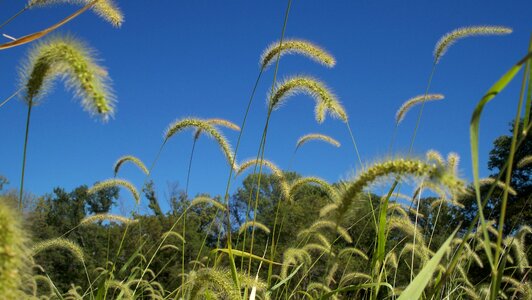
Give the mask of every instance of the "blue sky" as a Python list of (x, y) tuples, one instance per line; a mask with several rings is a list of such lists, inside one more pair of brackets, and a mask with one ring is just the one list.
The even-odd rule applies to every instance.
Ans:
[[(69, 33), (83, 40), (96, 49), (101, 63), (108, 69), (118, 101), (115, 118), (104, 124), (88, 115), (58, 81), (54, 89), (32, 113), (26, 180), (27, 190), (39, 195), (52, 191), (53, 187), (60, 186), (70, 190), (81, 184), (89, 185), (112, 176), (112, 166), (118, 157), (131, 153), (150, 165), (160, 147), (164, 130), (175, 119), (191, 116), (203, 118), (224, 118), (240, 124), (254, 83), (259, 71), (258, 60), (264, 48), (280, 36), (287, 1), (117, 1), (127, 18), (121, 29), (113, 28), (90, 11), (58, 30), (59, 34)], [(502, 25), (512, 27), (515, 32), (508, 36), (478, 37), (461, 40), (450, 49), (438, 66), (430, 92), (445, 94), (446, 100), (426, 104), (414, 151), (417, 156), (433, 148), (444, 154), (453, 151), (461, 155), (461, 175), (471, 179), (468, 126), (472, 111), (484, 92), (509, 68), (525, 54), (532, 29), (530, 1), (410, 1), (309, 1), (293, 0), (285, 37), (305, 39), (317, 43), (331, 52), (337, 58), (337, 66), (330, 70), (298, 56), (286, 56), (281, 59), (279, 73), (281, 79), (296, 74), (312, 75), (326, 83), (341, 100), (349, 115), (352, 128), (365, 164), (386, 158), (388, 146), (393, 133), (395, 112), (406, 99), (424, 92), (432, 65), (434, 45), (442, 35), (458, 27), (477, 25)], [(343, 143), (339, 149), (318, 142), (310, 143), (299, 149), (291, 168), (305, 175), (319, 176), (333, 182), (356, 172), (357, 162), (345, 124), (329, 118), (320, 126), (313, 118), (314, 101), (304, 95), (292, 98), (272, 116), (265, 156), (285, 169), (289, 167), (296, 141), (300, 136), (312, 132), (327, 134)], [(19, 180), (26, 108), (18, 99), (0, 108), (0, 123), (3, 129), (0, 151), (0, 173), (10, 179), (10, 188), (17, 188)], [(190, 185), (190, 195), (205, 192), (215, 195), (224, 192), (229, 169), (214, 140), (203, 137), (197, 145)], [(487, 106), (481, 121), (481, 177), (490, 174), (486, 167), (487, 155), (495, 138), (508, 132), (508, 123), (515, 115), (519, 84), (519, 79)], [(166, 207), (167, 182), (178, 182), (184, 187), (192, 137), (192, 133), (182, 133), (168, 142), (153, 172), (161, 203)], [(266, 114), (266, 95), (272, 84), (273, 72), (272, 67), (261, 78), (237, 159), (246, 159), (256, 155)], [(50, 25), (77, 9), (69, 5), (57, 5), (28, 11), (2, 29), (2, 33), (19, 37)], [(1, 51), (0, 99), (4, 99), (17, 89), (18, 79), (17, 69), (32, 44)], [(396, 145), (399, 154), (406, 154), (419, 108), (414, 108), (399, 127)], [(4, 0), (0, 5), (0, 19), (5, 20), (22, 8), (23, 4)], [(141, 188), (144, 178), (132, 165), (123, 167), (121, 175)], [(237, 132), (225, 131), (232, 144), (236, 144)], [(129, 201), (126, 193), (122, 193), (125, 202)]]

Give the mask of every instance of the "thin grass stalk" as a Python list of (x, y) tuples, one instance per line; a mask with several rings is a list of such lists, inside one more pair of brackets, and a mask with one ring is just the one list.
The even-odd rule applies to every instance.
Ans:
[[(497, 247), (495, 252), (494, 261), (495, 264), (499, 264), (498, 261), (501, 254), (501, 248), (506, 211), (508, 198), (508, 188), (510, 184), (513, 167), (513, 163), (515, 155), (516, 147), (521, 115), (523, 106), (527, 75), (527, 72), (524, 72), (518, 104), (516, 116), (514, 122), (513, 134), (510, 147), (509, 158), (507, 159), (508, 165), (506, 172), (506, 176), (505, 180), (506, 188), (504, 189), (499, 222), (499, 226), (497, 240)], [(497, 298), (500, 287), (500, 281), (497, 285), (493, 280), (499, 276), (492, 276), (492, 280), (491, 299), (495, 300)], [(491, 270), (495, 271), (494, 275), (498, 275), (498, 271), (502, 273), (505, 270)], [(529, 52), (532, 51), (532, 40), (529, 47)], [(497, 268), (497, 265), (492, 266)], [(531, 57), (527, 60), (530, 61)]]
[[(454, 269), (458, 263), (458, 260), (466, 242), (465, 238), (455, 252), (455, 254), (452, 258), (450, 263), (446, 267), (446, 272), (442, 273), (440, 279), (436, 284), (433, 290), (428, 294), (428, 299), (435, 295), (441, 290), (442, 286), (449, 275)], [(480, 203), (479, 210), (483, 210), (491, 196), (497, 185), (492, 185), (486, 196), (482, 202)], [(481, 215), (477, 214), (472, 221), (464, 235), (467, 236), (472, 233), (476, 223), (479, 222), (479, 216)], [(501, 180), (502, 176), (508, 167), (508, 161), (506, 161), (500, 171), (496, 180)], [(518, 149), (525, 140), (526, 136), (524, 136), (516, 143), (516, 149)], [(532, 122), (524, 129), (528, 131), (532, 128)]]
[[(169, 235), (165, 235), (160, 242), (157, 247), (147, 264), (145, 268), (143, 270), (140, 276), (139, 280), (142, 280), (148, 269), (155, 258), (156, 255), (160, 249), (162, 247), (168, 236)], [(179, 222), (183, 216), (183, 212), (174, 223), (168, 231), (172, 231)], [(139, 286), (140, 282), (136, 284), (136, 286), (133, 293), (134, 294)], [(191, 206), (187, 206), (189, 207), (185, 208), (184, 213), (189, 210)]]
[(414, 228), (413, 243), (414, 247), (413, 245), (411, 264), (412, 268), (411, 267), (410, 280), (412, 281), (414, 277), (413, 274), (414, 266), (414, 262), (416, 246), (416, 237), (418, 221), (419, 209), (421, 198), (422, 191), (423, 187), (423, 180), (420, 186), (420, 191), (418, 192), (418, 196), (416, 210), (415, 223)]
[[(277, 248), (277, 244), (275, 244), (275, 235), (277, 228), (277, 222), (280, 210), (281, 203), (281, 199), (279, 199), (274, 220), (274, 225), (272, 233), (272, 240), (270, 254), (270, 261), (274, 261), (275, 256)], [(277, 241), (279, 240), (281, 235), (284, 224), (285, 218), (286, 216), (285, 211), (281, 211), (281, 222), (279, 226), (277, 237)], [(273, 264), (269, 264), (268, 270), (267, 285), (270, 286), (271, 282), (271, 278), (273, 271)]]
[(26, 122), (25, 137), (23, 149), (23, 158), (21, 176), (21, 181), (19, 197), (19, 211), (22, 212), (23, 208), (23, 193), (24, 183), (25, 167), (26, 161), (27, 147), (29, 131), (30, 123), (31, 109), (33, 105), (33, 100), (29, 98), (27, 115)]
[[(298, 282), (293, 290), (294, 291), (296, 291), (303, 281), (310, 273), (310, 272), (312, 269), (317, 263), (325, 253), (326, 252), (322, 252), (314, 261), (309, 267)], [(335, 241), (334, 239), (331, 243), (331, 247), (339, 240), (343, 238), (341, 237), (343, 236), (337, 235)], [(348, 231), (358, 223), (356, 222), (348, 228), (346, 230)], [(358, 246), (355, 243), (354, 247)], [(290, 300), (291, 296), (291, 294), (289, 298)], [(293, 291), (292, 294), (294, 293)]]
[[(194, 152), (196, 144), (198, 139), (194, 137), (192, 147), (190, 155), (186, 181), (185, 194), (186, 198), (188, 198), (188, 191), (190, 179), (191, 170)], [(182, 250), (181, 265), (182, 263), (181, 270), (182, 274), (185, 274), (185, 242), (183, 239), (182, 244)], [(183, 217), (183, 228), (182, 233), (183, 237), (185, 237), (186, 231), (186, 220), (187, 216), (185, 211), (185, 215)], [(185, 280), (184, 276), (183, 278), (182, 276), (182, 286), (184, 286)], [(185, 297), (184, 290), (183, 288), (183, 292), (182, 296)], [(231, 165), (234, 165), (233, 161)]]
[[(253, 171), (253, 175), (257, 174), (257, 169), (259, 166), (259, 159), (263, 145), (265, 136), (264, 137), (264, 132), (263, 132), (256, 157)], [(253, 198), (253, 188), (249, 191), (248, 201), (246, 204), (245, 223), (249, 221), (248, 217), (249, 217), (251, 210), (252, 204), (251, 202)], [(246, 244), (246, 240), (248, 235), (248, 231), (245, 231), (244, 234), (242, 247), (242, 251), (245, 252)], [(242, 259), (240, 268), (242, 273), (244, 269), (244, 259)], [(253, 178), (254, 180), (251, 186), (256, 186), (254, 185), (259, 183), (257, 183), (258, 179), (258, 176), (257, 178)], [(260, 193), (260, 186), (256, 187)], [(260, 166), (260, 168), (264, 165), (261, 161)], [(259, 169), (259, 174), (262, 170), (263, 169)]]
[(7, 25), (11, 22), (16, 18), (26, 11), (30, 7), (26, 6), (24, 8), (20, 10), (15, 14), (0, 25), (0, 29)]
[[(435, 60), (433, 64), (432, 68), (425, 91), (424, 95), (424, 99), (421, 104), (421, 106), (411, 140), (409, 148), (408, 155), (410, 155), (413, 149), (414, 143), (421, 120), (422, 115), (427, 96), (429, 92), (430, 88), (436, 69), (437, 61)], [(397, 187), (398, 192), (400, 192), (401, 186), (397, 177), (390, 191), (391, 193)], [(377, 295), (380, 286), (381, 285), (377, 284), (372, 291), (372, 299), (376, 299)], [(396, 121), (396, 125), (390, 146), (390, 152), (393, 148), (398, 124)], [(374, 289), (376, 293), (373, 293)]]
[[(288, 19), (291, 6), (292, 0), (288, 0), (287, 8), (286, 8), (283, 26), (282, 29), (280, 41), (281, 46), (284, 39)], [(278, 71), (281, 52), (281, 50), (277, 55), (272, 85), (271, 92), (272, 96), (274, 91)], [(257, 185), (258, 189), (256, 202), (258, 202), (258, 194), (260, 190), (260, 182), (262, 166), (262, 162), (264, 158), (264, 153), (265, 143), (263, 143), (262, 147), (262, 153), (260, 163), (259, 176)], [(264, 141), (266, 140), (266, 136), (268, 123), (272, 108), (270, 106), (264, 132)], [(252, 228), (252, 238), (251, 247), (253, 244), (253, 240), (255, 228)], [(226, 198), (228, 198), (229, 180), (226, 192)], [(270, 271), (269, 272), (268, 281), (269, 283), (271, 278)], [(248, 270), (250, 270), (251, 264), (251, 260), (250, 258)], [(269, 263), (269, 270), (274, 266)], [(230, 219), (229, 216), (229, 208), (228, 211), (228, 219)], [(254, 222), (256, 217), (256, 214), (254, 214)], [(252, 248), (248, 253), (252, 253)], [(262, 72), (264, 68), (261, 68), (261, 74)], [(228, 243), (230, 247), (230, 245), (230, 239)], [(234, 261), (233, 259), (232, 264), (234, 265)], [(243, 129), (243, 125), (242, 127), (241, 134)], [(247, 272), (250, 274), (250, 271)], [(240, 141), (240, 135), (239, 138)]]
[[(249, 100), (241, 126), (240, 125), (241, 130), (240, 130), (234, 152), (232, 165), (234, 165), (240, 144), (242, 135), (243, 134), (250, 108), (259, 82), (263, 72), (265, 68), (261, 68), (259, 75), (258, 75)], [(234, 169), (230, 168), (229, 174), (227, 182), (226, 189), (224, 196), (224, 204), (227, 208), (227, 219), (230, 220), (229, 197), (229, 190)], [(228, 242), (228, 247), (231, 259), (232, 259), (232, 272), (233, 280), (238, 280), (238, 277), (236, 275), (236, 265), (233, 270), (234, 261), (231, 250), (232, 249), (230, 237), (230, 230), (229, 230), (228, 237), (229, 237)], [(207, 240), (205, 238), (204, 242)]]
[[(529, 123), (530, 119), (530, 115), (532, 108), (532, 66), (531, 68), (532, 61), (528, 60), (525, 68), (528, 78), (528, 86), (526, 100), (525, 109), (525, 113), (523, 123), (525, 128)], [(532, 34), (530, 40), (531, 47), (530, 45), (529, 48), (529, 52), (532, 51), (532, 39)], [(523, 135), (527, 135), (527, 131), (523, 130)]]
[[(266, 144), (267, 134), (268, 128), (272, 110), (269, 107), (266, 122), (263, 132), (263, 136), (262, 145), (259, 150), (260, 154), (259, 172), (257, 182), (257, 190), (255, 196), (253, 212), (253, 222), (256, 222), (256, 214), (258, 206), (258, 203), (260, 192), (262, 173), (263, 162)], [(255, 227), (253, 227), (251, 233), (251, 240), (249, 253), (253, 253), (254, 240), (255, 234)], [(248, 263), (248, 267), (247, 274), (251, 274), (251, 265), (252, 259), (250, 258)], [(275, 74), (273, 81), (275, 85)], [(278, 64), (276, 64), (276, 69), (277, 71)], [(272, 84), (272, 94), (273, 92), (273, 86)], [(291, 0), (288, 1), (291, 2)]]
[(427, 248), (431, 249), (430, 248), (434, 233), (436, 230), (437, 224), (439, 217), (440, 211), (443, 204), (443, 201), (441, 201), (438, 207), (438, 209), (435, 220), (434, 225), (434, 227), (431, 233), (428, 244)]
[(0, 104), (0, 108), (8, 102), (22, 91), (25, 87), (22, 87), (20, 88), (7, 98), (1, 103)]

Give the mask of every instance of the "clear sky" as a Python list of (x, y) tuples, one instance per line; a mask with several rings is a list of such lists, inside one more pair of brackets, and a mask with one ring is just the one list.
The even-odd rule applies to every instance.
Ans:
[[(70, 190), (81, 184), (91, 185), (96, 181), (112, 177), (112, 167), (117, 158), (126, 154), (136, 155), (149, 166), (160, 147), (164, 130), (175, 119), (191, 116), (203, 118), (224, 118), (240, 124), (259, 69), (258, 60), (264, 48), (280, 37), (287, 1), (122, 1), (118, 2), (127, 19), (120, 29), (114, 28), (90, 11), (58, 30), (59, 34), (71, 33), (96, 49), (101, 63), (108, 69), (118, 101), (115, 118), (104, 124), (88, 115), (59, 81), (41, 104), (33, 110), (28, 151), (26, 186), (29, 191), (39, 195), (52, 191), (53, 187), (60, 186)], [(450, 49), (438, 66), (430, 92), (445, 94), (446, 100), (426, 104), (414, 151), (418, 156), (433, 148), (445, 154), (453, 150), (461, 155), (461, 175), (471, 179), (468, 126), (472, 111), (484, 92), (508, 69), (525, 54), (532, 29), (532, 1), (341, 1), (293, 0), (286, 31), (286, 38), (301, 38), (317, 43), (331, 52), (337, 58), (337, 66), (330, 70), (298, 56), (284, 56), (280, 62), (279, 79), (296, 74), (312, 75), (322, 80), (338, 95), (346, 109), (364, 162), (369, 163), (385, 158), (393, 132), (395, 112), (404, 101), (416, 95), (423, 94), (432, 65), (434, 45), (442, 35), (458, 27), (477, 25), (500, 25), (512, 27), (515, 32), (508, 36), (478, 37), (461, 40)], [(333, 182), (355, 173), (358, 166), (346, 127), (342, 122), (328, 118), (321, 126), (315, 122), (313, 112), (314, 102), (305, 95), (292, 98), (272, 116), (265, 156), (286, 170), (289, 166), (297, 139), (306, 133), (317, 132), (332, 136), (343, 144), (339, 149), (316, 141), (299, 149), (291, 168), (305, 175), (319, 176)], [(0, 125), (3, 129), (0, 148), (0, 173), (11, 180), (9, 188), (19, 187), (26, 106), (17, 99), (0, 108)], [(224, 194), (229, 169), (214, 140), (202, 137), (197, 145), (190, 183), (190, 195), (199, 193)], [(514, 117), (520, 79), (487, 106), (481, 120), (481, 176), (487, 176), (487, 155), (495, 138), (508, 132), (508, 122)], [(153, 172), (153, 177), (164, 208), (168, 182), (178, 182), (184, 187), (193, 134), (186, 131), (168, 142)], [(266, 114), (266, 95), (272, 84), (273, 67), (262, 76), (237, 158), (246, 159), (256, 155)], [(45, 28), (78, 8), (70, 5), (57, 5), (25, 12), (0, 32), (17, 37)], [(30, 44), (0, 52), (0, 99), (4, 99), (17, 89), (18, 79), (17, 69), (32, 45)], [(406, 153), (419, 108), (414, 108), (399, 127), (396, 148), (399, 154)], [(0, 1), (0, 21), (6, 20), (23, 7), (21, 1)], [(145, 178), (131, 164), (123, 168), (120, 176), (130, 180), (140, 189)], [(237, 133), (225, 130), (232, 145), (236, 143)], [(123, 201), (129, 201), (127, 193), (122, 193)]]

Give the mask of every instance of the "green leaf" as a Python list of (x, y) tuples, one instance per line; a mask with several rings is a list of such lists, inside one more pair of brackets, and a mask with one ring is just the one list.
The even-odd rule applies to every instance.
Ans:
[(474, 110), (470, 124), (470, 138), (473, 175), (477, 201), (477, 206), (478, 204), (482, 231), (484, 236), (484, 247), (490, 264), (492, 268), (494, 267), (492, 250), (489, 244), (489, 236), (487, 231), (485, 218), (483, 212), (480, 193), (479, 172), (479, 145), (478, 147), (479, 139), (479, 128), (480, 118), (484, 106), (503, 90), (513, 79), (520, 70), (524, 62), (526, 62), (530, 55), (530, 54), (515, 65), (500, 78), (488, 91), (479, 102)]
[(431, 259), (428, 262), (422, 270), (418, 274), (414, 279), (401, 294), (398, 300), (406, 300), (419, 299), (421, 296), (425, 288), (428, 284), (439, 265), (441, 260), (448, 249), (450, 245), (453, 238), (458, 230), (458, 227), (450, 236)]
[(279, 288), (280, 287), (292, 278), (299, 270), (303, 265), (304, 264), (301, 264), (290, 274), (284, 279), (278, 283), (268, 290), (268, 294), (269, 293)]

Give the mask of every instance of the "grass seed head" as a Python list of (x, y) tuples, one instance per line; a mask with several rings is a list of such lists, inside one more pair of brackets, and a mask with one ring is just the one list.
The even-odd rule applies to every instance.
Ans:
[(327, 112), (334, 117), (341, 119), (343, 122), (347, 122), (348, 118), (345, 110), (335, 95), (321, 82), (314, 78), (307, 76), (295, 76), (285, 80), (277, 85), (273, 93), (268, 97), (269, 101), (269, 109), (273, 110), (277, 109), (290, 97), (299, 93), (304, 93), (310, 96), (316, 101), (315, 110), (315, 118), (318, 123), (322, 123), (324, 120)]
[(114, 166), (114, 176), (116, 176), (122, 164), (129, 161), (136, 165), (144, 174), (149, 175), (149, 172), (147, 168), (143, 162), (138, 158), (134, 156), (130, 155), (120, 157), (115, 163)]
[(67, 250), (82, 263), (85, 263), (85, 256), (83, 251), (81, 247), (76, 243), (70, 240), (62, 238), (54, 238), (36, 243), (31, 249), (33, 257), (40, 252), (52, 248), (62, 248)]
[(164, 134), (164, 138), (165, 142), (176, 134), (188, 128), (196, 128), (197, 130), (201, 130), (217, 141), (217, 142), (225, 156), (227, 161), (231, 167), (237, 170), (238, 168), (235, 161), (233, 151), (227, 139), (212, 125), (206, 120), (195, 118), (185, 118), (183, 119), (177, 120), (170, 124)]
[(402, 104), (402, 105), (396, 113), (396, 124), (399, 124), (404, 118), (404, 117), (409, 110), (414, 106), (420, 103), (427, 101), (443, 100), (444, 96), (441, 94), (428, 94), (426, 95), (421, 95), (411, 98)]
[(80, 98), (82, 107), (92, 115), (97, 115), (105, 121), (114, 115), (114, 108), (115, 98), (108, 84), (110, 80), (106, 71), (96, 63), (89, 48), (81, 42), (71, 37), (54, 37), (39, 43), (30, 52), (27, 59), (20, 69), (20, 82), (25, 91), (21, 94), (25, 102), (32, 105), (44, 96), (56, 78), (62, 79), (68, 89), (73, 91), (76, 98)]
[(109, 188), (119, 186), (123, 187), (129, 190), (133, 196), (136, 203), (137, 204), (141, 203), (140, 202), (140, 196), (137, 190), (134, 186), (133, 184), (128, 181), (123, 179), (112, 178), (103, 181), (96, 184), (88, 190), (88, 193), (91, 194), (97, 193), (98, 191)]
[(504, 35), (512, 33), (512, 29), (507, 27), (497, 26), (472, 26), (470, 27), (465, 27), (459, 28), (448, 33), (443, 36), (437, 43), (435, 47), (434, 54), (434, 60), (437, 64), (441, 58), (447, 51), (457, 40), (468, 37), (486, 35)]
[(8, 300), (22, 299), (22, 278), (28, 271), (29, 261), (27, 260), (29, 252), (27, 235), (23, 230), (20, 221), (22, 218), (12, 208), (7, 205), (5, 199), (0, 198), (0, 295)]
[(296, 149), (297, 149), (301, 146), (309, 141), (316, 140), (320, 140), (330, 144), (336, 147), (340, 147), (341, 144), (336, 140), (329, 136), (321, 134), (316, 133), (312, 133), (303, 136), (299, 138), (296, 144)]
[(86, 225), (91, 224), (97, 222), (108, 221), (117, 222), (125, 224), (133, 224), (138, 222), (138, 220), (131, 219), (123, 216), (113, 214), (103, 213), (101, 214), (97, 214), (89, 216), (86, 217), (81, 220), (80, 225)]
[[(113, 0), (98, 0), (91, 9), (99, 16), (103, 19), (111, 24), (116, 27), (120, 27), (124, 21), (124, 15), (118, 7)], [(52, 5), (65, 3), (77, 5), (86, 5), (92, 2), (92, 0), (30, 0), (26, 6), (28, 8), (43, 7)]]
[(283, 40), (282, 44), (278, 41), (275, 42), (268, 46), (261, 56), (260, 60), (260, 64), (263, 69), (267, 69), (274, 61), (277, 56), (282, 56), (286, 54), (298, 54), (303, 55), (327, 67), (332, 68), (336, 63), (335, 58), (324, 49), (308, 41), (292, 39)]

